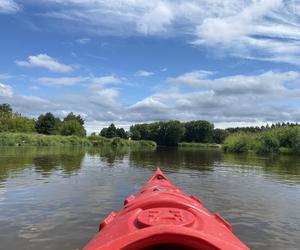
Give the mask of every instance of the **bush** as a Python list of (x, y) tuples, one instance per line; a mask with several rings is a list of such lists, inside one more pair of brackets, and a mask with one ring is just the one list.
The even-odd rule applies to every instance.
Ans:
[(80, 122), (76, 120), (68, 120), (63, 122), (61, 130), (61, 134), (64, 135), (68, 136), (69, 135), (74, 135), (80, 137), (84, 137), (86, 134), (86, 132), (82, 124), (80, 124)]
[(51, 135), (47, 135), (23, 133), (0, 133), (0, 146), (72, 146), (70, 145), (86, 146), (91, 144), (88, 140), (87, 138), (82, 138), (75, 136), (71, 136)]
[(258, 153), (276, 153), (279, 151), (280, 143), (275, 133), (271, 131), (261, 133), (258, 137), (257, 140), (258, 143), (256, 144), (255, 151)]
[(227, 152), (243, 153), (253, 149), (255, 144), (255, 137), (253, 134), (245, 133), (236, 133), (238, 134), (233, 134), (227, 137), (225, 140), (223, 148)]

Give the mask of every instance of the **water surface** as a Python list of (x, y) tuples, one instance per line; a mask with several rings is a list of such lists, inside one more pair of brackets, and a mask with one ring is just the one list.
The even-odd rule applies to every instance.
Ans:
[(233, 225), (234, 233), (252, 249), (276, 250), (289, 249), (287, 250), (300, 249), (300, 157), (277, 157), (243, 156), (223, 154), (220, 150), (176, 149), (163, 148), (153, 151), (106, 148), (98, 149), (66, 148), (1, 148), (0, 156), (0, 249), (73, 249), (80, 248), (96, 233), (100, 221), (112, 210), (120, 209), (123, 201), (128, 195), (137, 191), (153, 173), (159, 165), (172, 181), (187, 193), (199, 196), (210, 211), (219, 213)]

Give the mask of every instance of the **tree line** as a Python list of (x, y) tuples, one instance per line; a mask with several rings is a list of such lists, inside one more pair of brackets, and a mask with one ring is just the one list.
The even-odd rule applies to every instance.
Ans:
[[(229, 135), (236, 133), (257, 133), (270, 130), (277, 128), (297, 127), (298, 123), (279, 123), (258, 127), (241, 127), (222, 129), (218, 128), (214, 128), (214, 124), (208, 121), (202, 120), (183, 122), (174, 120), (162, 121), (150, 123), (136, 124), (131, 126), (129, 131), (126, 131), (122, 128), (118, 128), (113, 124), (102, 129), (99, 133), (100, 136), (110, 138), (118, 137), (123, 139), (142, 140), (150, 140), (155, 141), (158, 145), (175, 146), (180, 142), (213, 143), (222, 144)], [(0, 104), (0, 132), (21, 132), (26, 133), (35, 132), (48, 135), (75, 135), (81, 137), (87, 136), (84, 126), (85, 121), (80, 115), (76, 115), (72, 112), (62, 119), (55, 117), (52, 113), (48, 112), (39, 116), (36, 120), (25, 117), (20, 114), (13, 111), (9, 104)], [(96, 136), (96, 133), (91, 134)]]
[(81, 137), (86, 136), (86, 131), (84, 127), (84, 121), (82, 117), (71, 112), (65, 117), (61, 120), (60, 118), (56, 117), (50, 112), (40, 115), (36, 120), (25, 117), (18, 113), (13, 111), (9, 104), (0, 104), (0, 132), (11, 132), (15, 133), (19, 132), (24, 133), (29, 133), (36, 132), (41, 134), (50, 135), (75, 135)]

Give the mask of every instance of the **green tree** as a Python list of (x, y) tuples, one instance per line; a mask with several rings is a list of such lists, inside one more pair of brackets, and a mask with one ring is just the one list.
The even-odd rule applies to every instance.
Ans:
[(197, 120), (199, 121), (193, 121), (185, 123), (185, 134), (183, 140), (189, 142), (199, 142), (203, 143), (211, 141), (212, 134), (214, 126), (213, 124), (207, 121), (201, 120)]
[(126, 132), (123, 128), (117, 128), (116, 131), (117, 137), (123, 138), (124, 139), (128, 139), (128, 136)]
[(48, 112), (48, 113), (39, 116), (37, 121), (36, 122), (35, 128), (38, 133), (45, 134), (50, 134), (48, 135), (54, 134), (58, 134), (60, 129), (61, 123), (60, 119), (55, 117), (54, 116), (52, 113)]
[(140, 140), (141, 138), (141, 134), (139, 130), (136, 126), (137, 125), (134, 125), (130, 127), (130, 136), (132, 140)]
[(220, 144), (222, 144), (225, 140), (226, 138), (229, 134), (226, 130), (222, 129), (214, 129), (212, 133), (213, 142)]
[(2, 104), (0, 106), (0, 117), (6, 116), (10, 116), (12, 113), (12, 109), (10, 105), (6, 103)]
[(72, 112), (70, 112), (64, 119), (64, 121), (77, 120), (83, 127), (84, 123), (84, 119), (79, 115), (76, 115)]
[(84, 137), (86, 134), (86, 132), (84, 128), (80, 122), (76, 119), (71, 119), (63, 122), (61, 129), (61, 134), (64, 135), (68, 136), (71, 135), (75, 135), (79, 137)]
[(108, 128), (106, 133), (106, 137), (111, 138), (116, 137), (117, 135), (117, 130), (114, 124), (111, 124)]
[(101, 136), (106, 137), (107, 137), (107, 132), (108, 128), (103, 128), (100, 133)]
[(156, 140), (156, 142), (160, 145), (172, 146), (176, 146), (181, 139), (184, 134), (185, 130), (184, 126), (178, 121), (170, 121), (166, 122), (160, 122), (158, 128), (158, 137)]
[(9, 104), (1, 104), (0, 107), (0, 132), (21, 132), (26, 133), (33, 132), (35, 124), (34, 120), (25, 117), (18, 113), (14, 113), (12, 109)]

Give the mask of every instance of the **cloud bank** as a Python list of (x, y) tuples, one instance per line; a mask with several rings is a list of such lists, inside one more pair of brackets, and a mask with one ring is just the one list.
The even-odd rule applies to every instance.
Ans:
[(166, 79), (164, 91), (157, 92), (132, 104), (124, 104), (121, 97), (125, 87), (122, 80), (113, 76), (93, 77), (55, 78), (44, 78), (38, 79), (41, 83), (63, 87), (79, 83), (83, 84), (83, 91), (79, 93), (70, 93), (45, 99), (40, 97), (19, 95), (13, 91), (13, 87), (6, 83), (0, 85), (1, 102), (9, 102), (19, 112), (34, 116), (47, 111), (51, 111), (58, 115), (63, 116), (72, 111), (80, 114), (87, 119), (87, 127), (92, 128), (91, 124), (115, 122), (122, 124), (129, 124), (137, 122), (149, 122), (159, 120), (177, 119), (182, 121), (204, 119), (220, 124), (239, 122), (250, 124), (266, 122), (289, 121), (300, 121), (300, 109), (298, 104), (300, 100), (300, 73), (295, 71), (277, 72), (269, 71), (258, 74), (217, 77), (216, 73), (200, 70), (182, 74), (175, 77)]
[(15, 13), (21, 10), (21, 8), (15, 1), (11, 0), (0, 0), (0, 13), (10, 14)]
[(187, 41), (197, 46), (211, 48), (220, 54), (225, 53), (235, 57), (286, 63), (300, 65), (300, 28), (299, 24), (300, 18), (300, 2), (293, 0), (178, 0), (158, 0), (148, 1), (144, 0), (132, 1), (104, 1), (84, 0), (80, 1), (74, 0), (43, 0), (34, 2), (45, 7), (39, 14), (46, 18), (63, 21), (74, 28), (74, 24), (79, 29), (100, 35), (127, 36), (165, 36), (170, 37), (179, 36), (186, 37)]

